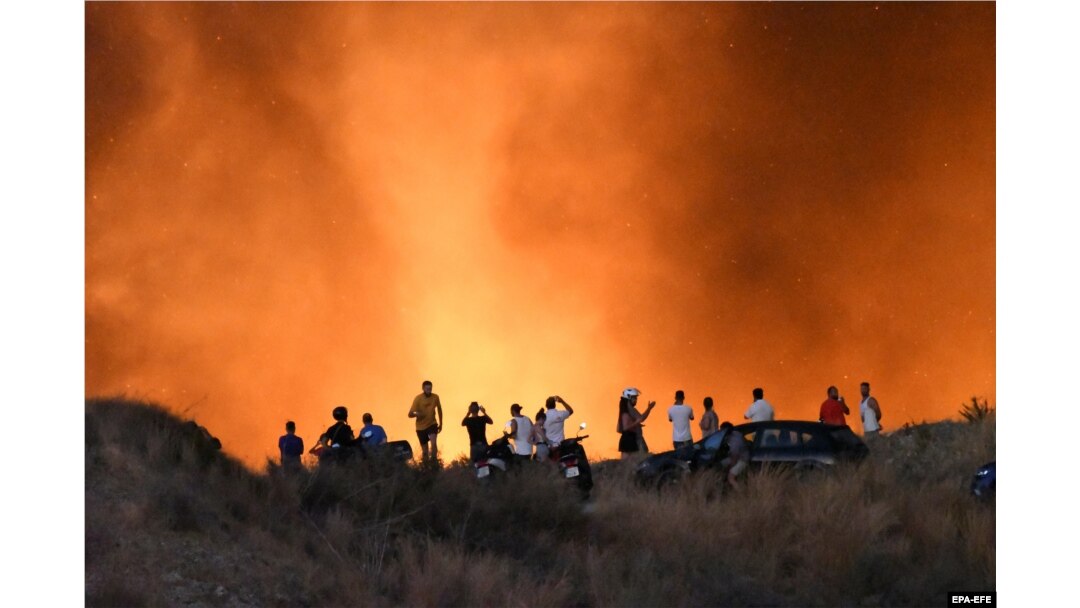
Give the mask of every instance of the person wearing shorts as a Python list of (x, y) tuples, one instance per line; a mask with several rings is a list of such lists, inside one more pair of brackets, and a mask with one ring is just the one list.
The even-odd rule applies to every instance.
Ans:
[(534, 423), (532, 427), (529, 439), (529, 443), (535, 446), (534, 460), (541, 462), (546, 462), (549, 457), (549, 448), (545, 429), (546, 415), (545, 411), (542, 407), (536, 415)]
[[(616, 430), (620, 433), (618, 448), (622, 460), (632, 459), (636, 453), (642, 451), (639, 439), (641, 434), (641, 427), (655, 406), (655, 402), (649, 402), (645, 413), (639, 416), (631, 405), (631, 399), (624, 390), (624, 395), (620, 397), (619, 406), (619, 418)], [(636, 389), (632, 389), (636, 397)]]
[(416, 419), (416, 433), (422, 449), (422, 462), (438, 463), (437, 435), (441, 432), (443, 415), (440, 399), (438, 395), (432, 392), (433, 385), (428, 379), (422, 383), (422, 393), (415, 397), (409, 411), (408, 416)]

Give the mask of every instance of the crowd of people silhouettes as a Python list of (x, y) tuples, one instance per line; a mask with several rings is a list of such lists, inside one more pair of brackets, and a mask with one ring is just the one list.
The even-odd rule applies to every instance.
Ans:
[[(517, 461), (558, 459), (558, 445), (565, 439), (564, 423), (575, 411), (561, 396), (550, 396), (532, 420), (523, 413), (522, 406), (516, 403), (510, 405), (510, 416), (502, 435), (513, 443), (513, 456)], [(332, 412), (334, 422), (321, 436), (310, 452), (321, 460), (332, 457), (341, 448), (377, 449), (387, 444), (388, 439), (384, 429), (375, 423), (371, 412), (363, 415), (364, 426), (357, 437), (348, 423), (348, 409), (338, 405)], [(433, 383), (426, 379), (422, 384), (422, 392), (414, 398), (407, 415), (415, 420), (417, 437), (421, 447), (421, 462), (438, 464), (438, 435), (443, 431), (443, 411), (439, 395), (432, 392)], [(642, 428), (657, 404), (650, 400), (643, 412), (637, 408), (640, 389), (628, 386), (619, 398), (616, 431), (619, 435), (618, 448), (622, 461), (649, 452)], [(482, 458), (488, 448), (487, 427), (495, 423), (480, 403), (474, 401), (469, 404), (461, 425), (466, 428), (469, 439), (469, 455), (472, 462)], [(693, 408), (686, 404), (684, 391), (676, 390), (673, 403), (668, 409), (668, 420), (672, 426), (672, 443), (674, 450), (689, 449), (694, 443), (691, 421), (695, 420)], [(871, 442), (881, 431), (882, 412), (878, 400), (870, 395), (870, 383), (861, 382), (859, 413), (866, 439)], [(728, 433), (726, 440), (729, 450), (723, 465), (732, 484), (746, 468), (749, 460), (749, 447), (740, 433)], [(828, 386), (826, 399), (819, 408), (819, 423), (845, 426), (851, 411), (836, 386)], [(296, 433), (295, 422), (287, 421), (285, 434), (278, 439), (282, 469), (300, 469), (304, 442)], [(712, 397), (705, 397), (699, 426), (701, 439), (735, 426), (729, 421), (720, 423)], [(743, 419), (754, 422), (775, 420), (775, 409), (764, 397), (764, 390), (759, 387), (752, 390), (753, 401), (743, 415)]]

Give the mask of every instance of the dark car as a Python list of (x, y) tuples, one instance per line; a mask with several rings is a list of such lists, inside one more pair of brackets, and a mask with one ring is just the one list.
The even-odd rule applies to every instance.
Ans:
[(672, 481), (687, 473), (710, 468), (720, 468), (720, 462), (727, 454), (727, 432), (741, 433), (750, 449), (750, 468), (760, 468), (766, 464), (792, 467), (796, 469), (820, 469), (829, 467), (842, 461), (861, 461), (868, 453), (868, 448), (848, 426), (838, 426), (808, 421), (769, 421), (745, 423), (716, 433), (685, 448), (652, 455), (642, 462), (637, 469), (637, 478), (642, 482)]
[(996, 484), (996, 460), (979, 467), (974, 476), (971, 483), (971, 491), (973, 495), (980, 499), (987, 500), (991, 500), (995, 498)]

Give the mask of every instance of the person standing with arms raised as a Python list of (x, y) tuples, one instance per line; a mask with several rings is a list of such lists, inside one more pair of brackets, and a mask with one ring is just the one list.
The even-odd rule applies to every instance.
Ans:
[(486, 436), (486, 426), (493, 424), (493, 420), (486, 413), (485, 408), (474, 400), (469, 406), (466, 415), (462, 421), (462, 426), (466, 427), (468, 433), (470, 445), (470, 459), (474, 462), (483, 457), (488, 447)]
[[(646, 409), (644, 413), (638, 411), (636, 407), (637, 402), (640, 392), (637, 388), (629, 387), (623, 391), (622, 398), (626, 400), (626, 408), (632, 419), (638, 421), (639, 423), (634, 430), (638, 446), (638, 451), (647, 454), (649, 453), (648, 447), (643, 435), (643, 423), (656, 405), (656, 401), (649, 401)], [(623, 432), (621, 415), (623, 408), (622, 400), (620, 400), (620, 417), (617, 429), (617, 432)]]
[[(550, 457), (556, 460), (559, 456), (559, 451), (558, 446), (564, 439), (564, 421), (573, 414), (573, 408), (559, 396), (551, 396), (546, 399), (545, 406), (546, 410), (545, 433), (551, 450)], [(565, 407), (565, 411), (556, 409), (556, 403), (560, 403)]]
[(654, 403), (648, 407), (643, 415), (638, 416), (631, 410), (629, 397), (622, 396), (619, 403), (619, 418), (617, 429), (620, 435), (618, 446), (621, 460), (630, 460), (640, 449), (639, 437), (641, 426), (651, 412)]
[(416, 396), (410, 408), (408, 416), (416, 419), (416, 432), (422, 448), (422, 461), (428, 462), (430, 457), (430, 462), (437, 464), (438, 460), (437, 435), (441, 432), (442, 426), (443, 414), (440, 400), (438, 395), (432, 392), (432, 381), (426, 380), (422, 384), (422, 393)]

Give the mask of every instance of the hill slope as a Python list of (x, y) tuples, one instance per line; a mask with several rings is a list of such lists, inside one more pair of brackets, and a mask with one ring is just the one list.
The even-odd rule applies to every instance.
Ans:
[(866, 465), (802, 480), (778, 473), (759, 473), (739, 492), (720, 492), (717, 478), (706, 474), (671, 492), (642, 491), (631, 482), (631, 470), (614, 461), (597, 465), (594, 503), (585, 510), (549, 468), (539, 467), (491, 487), (479, 487), (470, 470), (455, 464), (435, 473), (378, 462), (285, 475), (274, 467), (255, 475), (217, 450), (210, 435), (150, 404), (111, 400), (86, 401), (86, 595), (90, 606), (561, 605), (938, 605), (950, 590), (995, 588), (994, 508), (970, 500), (966, 486), (975, 467), (994, 457), (994, 418), (972, 424), (944, 423), (906, 428), (879, 441)]

